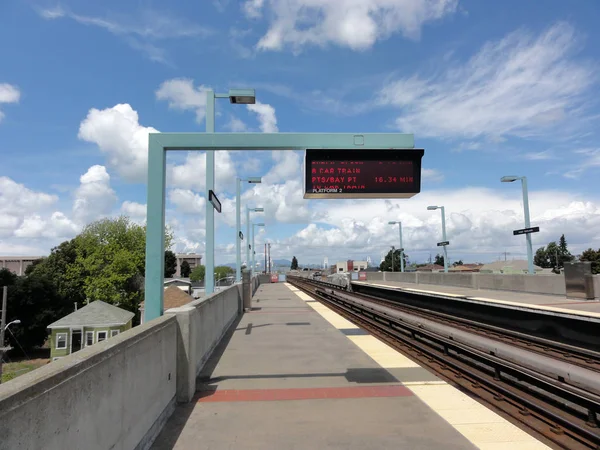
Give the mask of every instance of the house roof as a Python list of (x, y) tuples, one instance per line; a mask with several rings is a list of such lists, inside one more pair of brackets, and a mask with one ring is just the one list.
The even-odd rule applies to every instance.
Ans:
[(417, 271), (422, 270), (440, 270), (444, 269), (444, 267), (436, 264), (429, 264), (424, 266), (418, 267), (416, 269)]
[[(195, 300), (191, 296), (187, 294), (176, 286), (172, 285), (165, 289), (164, 294), (163, 308), (166, 310), (172, 308), (176, 308), (185, 305)], [(144, 309), (144, 302), (141, 302), (140, 309)]]
[(169, 284), (175, 282), (180, 282), (191, 285), (192, 283), (189, 278), (165, 278), (164, 281), (164, 285)]
[(88, 326), (121, 325), (125, 324), (134, 317), (134, 313), (104, 302), (99, 300), (96, 300), (51, 324), (46, 328), (67, 328), (75, 326)]

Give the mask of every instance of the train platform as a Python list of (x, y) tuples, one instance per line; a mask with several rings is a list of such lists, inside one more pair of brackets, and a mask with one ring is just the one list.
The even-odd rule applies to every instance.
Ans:
[(501, 449), (528, 450), (549, 448), (497, 414), (480, 404), (304, 293), (287, 283), (260, 285), (253, 299), (252, 310), (242, 316), (221, 342), (198, 377), (196, 398), (189, 404), (179, 405), (153, 444), (155, 450), (178, 449), (408, 449)]
[(514, 291), (508, 291), (477, 289), (449, 286), (383, 281), (353, 281), (352, 284), (365, 284), (390, 288), (400, 288), (417, 292), (423, 292), (448, 296), (459, 296), (487, 302), (530, 307), (534, 309), (540, 309), (548, 311), (565, 312), (600, 318), (600, 300), (585, 300), (569, 299), (564, 296), (526, 293)]

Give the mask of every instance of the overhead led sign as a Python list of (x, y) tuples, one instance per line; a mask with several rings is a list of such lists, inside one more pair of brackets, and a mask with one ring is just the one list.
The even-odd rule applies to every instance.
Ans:
[(335, 198), (409, 198), (420, 192), (421, 184), (421, 160), (424, 154), (424, 149), (362, 149), (336, 150), (307, 149), (305, 155), (305, 165), (304, 198), (328, 199)]

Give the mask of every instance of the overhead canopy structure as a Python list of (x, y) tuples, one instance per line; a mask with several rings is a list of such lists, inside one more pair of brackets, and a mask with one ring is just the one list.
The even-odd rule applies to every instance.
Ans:
[[(146, 259), (145, 294), (145, 322), (163, 315), (163, 300), (165, 203), (166, 152), (180, 150), (212, 151), (217, 150), (351, 150), (361, 150), (365, 153), (374, 150), (398, 150), (407, 151), (414, 148), (414, 136), (410, 134), (388, 133), (360, 134), (352, 133), (209, 133), (149, 133), (148, 163), (147, 210)], [(424, 150), (414, 150), (418, 157), (420, 187), (420, 158)], [(249, 94), (247, 98), (241, 98), (240, 101), (250, 101)]]

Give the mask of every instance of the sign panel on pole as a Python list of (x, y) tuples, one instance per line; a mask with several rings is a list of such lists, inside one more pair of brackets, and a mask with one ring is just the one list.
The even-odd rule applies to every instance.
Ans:
[(209, 201), (213, 206), (215, 210), (219, 213), (221, 213), (221, 204), (216, 195), (212, 190), (209, 190)]
[(304, 198), (410, 198), (420, 192), (421, 186), (421, 160), (424, 154), (424, 149), (307, 149), (305, 155), (305, 165)]
[(532, 233), (539, 232), (539, 227), (529, 227), (531, 228), (527, 228), (516, 230), (513, 231), (513, 235), (517, 235), (528, 234)]
[(438, 241), (437, 246), (447, 246), (451, 243), (448, 241), (441, 241), (443, 242), (439, 242)]

